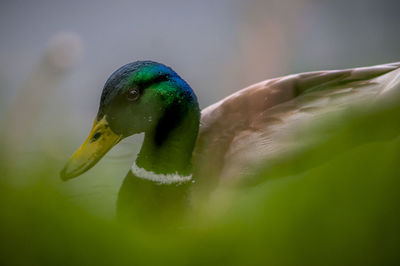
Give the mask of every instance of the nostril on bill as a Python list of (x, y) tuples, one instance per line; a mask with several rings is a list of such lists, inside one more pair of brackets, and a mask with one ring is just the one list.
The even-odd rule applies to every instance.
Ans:
[(102, 134), (101, 132), (96, 132), (91, 139), (90, 142), (93, 142), (98, 140)]

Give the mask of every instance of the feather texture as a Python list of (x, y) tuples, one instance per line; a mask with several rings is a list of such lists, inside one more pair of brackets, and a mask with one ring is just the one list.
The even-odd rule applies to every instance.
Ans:
[(298, 139), (294, 137), (293, 132), (302, 127), (306, 127), (327, 117), (327, 114), (335, 114), (354, 106), (362, 104), (366, 106), (385, 99), (393, 99), (392, 94), (400, 94), (400, 62), (382, 65), (342, 70), (321, 71), (296, 74), (268, 80), (249, 86), (202, 110), (200, 129), (193, 157), (196, 168), (195, 176), (199, 179), (209, 181), (208, 183), (234, 183), (239, 180), (260, 161), (276, 160), (313, 142), (313, 139)]

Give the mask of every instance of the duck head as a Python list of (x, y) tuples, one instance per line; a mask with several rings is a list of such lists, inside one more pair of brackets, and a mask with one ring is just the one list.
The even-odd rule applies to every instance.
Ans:
[(105, 83), (101, 97), (99, 109), (92, 128), (86, 140), (72, 156), (61, 172), (61, 179), (67, 180), (78, 176), (90, 169), (115, 145), (124, 138), (139, 133), (145, 132), (145, 139), (137, 160), (137, 165), (151, 171), (164, 174), (189, 171), (188, 167), (199, 127), (200, 111), (196, 97), (189, 85), (175, 72), (170, 68), (162, 64), (150, 61), (138, 61), (123, 66), (114, 72)]

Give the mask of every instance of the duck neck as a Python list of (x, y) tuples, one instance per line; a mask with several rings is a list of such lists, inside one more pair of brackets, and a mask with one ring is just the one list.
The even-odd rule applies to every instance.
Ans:
[[(158, 183), (170, 184), (173, 183), (180, 183), (191, 180), (192, 170), (191, 158), (198, 132), (200, 113), (195, 107), (184, 112), (176, 112), (176, 110), (167, 110), (165, 115), (161, 118), (155, 130), (145, 133), (145, 137), (142, 146), (135, 163), (132, 167), (132, 173), (140, 178), (152, 180)], [(184, 115), (179, 118), (179, 113)]]

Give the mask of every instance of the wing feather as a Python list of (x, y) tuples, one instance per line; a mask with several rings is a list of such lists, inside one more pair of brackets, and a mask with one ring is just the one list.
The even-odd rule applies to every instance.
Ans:
[(197, 177), (212, 183), (238, 180), (247, 174), (252, 165), (262, 160), (274, 160), (303, 147), (315, 140), (298, 139), (292, 134), (296, 129), (310, 125), (325, 118), (327, 114), (337, 113), (357, 104), (374, 102), (381, 98), (394, 98), (382, 96), (400, 93), (400, 62), (382, 65), (342, 70), (321, 71), (296, 74), (268, 80), (247, 87), (204, 109), (202, 113), (200, 130), (194, 155)]

